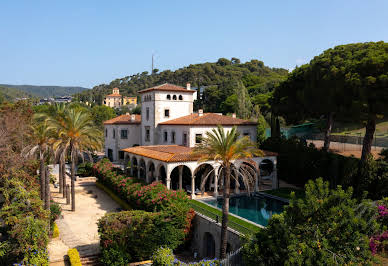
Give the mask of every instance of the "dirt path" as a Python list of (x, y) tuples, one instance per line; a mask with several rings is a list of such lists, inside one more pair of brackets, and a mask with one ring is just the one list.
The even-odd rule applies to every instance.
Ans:
[[(115, 202), (103, 191), (96, 187), (94, 177), (84, 181), (81, 179), (76, 182), (76, 212), (71, 212), (71, 205), (66, 205), (66, 201), (58, 191), (58, 188), (51, 187), (53, 200), (61, 205), (62, 209), (62, 217), (56, 221), (60, 232), (60, 237), (50, 241), (48, 249), (49, 249), (50, 263), (62, 261), (69, 248), (77, 248), (81, 256), (91, 256), (99, 253), (99, 240), (97, 224), (99, 218), (108, 212), (116, 212), (120, 206)], [(67, 183), (70, 184), (69, 178)]]

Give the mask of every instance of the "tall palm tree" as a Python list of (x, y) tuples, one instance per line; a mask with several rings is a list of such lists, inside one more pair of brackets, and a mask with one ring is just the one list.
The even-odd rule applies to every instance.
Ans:
[(44, 205), (45, 209), (49, 209), (50, 202), (49, 187), (46, 185), (49, 184), (49, 175), (46, 174), (46, 169), (45, 162), (46, 156), (50, 156), (50, 146), (53, 142), (53, 131), (49, 127), (46, 121), (40, 119), (39, 116), (34, 116), (34, 122), (31, 128), (30, 135), (34, 143), (26, 147), (23, 151), (24, 155), (28, 157), (38, 155), (40, 163), (40, 198), (44, 201)]
[[(213, 129), (209, 132), (207, 132), (201, 143), (197, 144), (192, 152), (199, 157), (198, 162), (213, 161), (220, 163), (223, 176), (223, 195), (222, 218), (221, 237), (220, 254), (221, 258), (226, 258), (227, 238), (227, 233), (229, 209), (230, 189), (230, 179), (232, 178), (239, 182), (239, 176), (241, 176), (246, 188), (249, 189), (254, 182), (253, 182), (256, 177), (245, 170), (236, 169), (233, 164), (235, 160), (252, 158), (254, 156), (262, 155), (262, 151), (259, 150), (253, 142), (251, 142), (248, 136), (239, 138), (239, 133), (234, 126), (230, 131), (226, 132), (222, 126), (218, 126), (217, 129)], [(203, 181), (201, 187), (205, 183), (210, 174), (207, 174)]]
[[(62, 146), (64, 145), (56, 145), (58, 146), (55, 151), (56, 159), (58, 163), (59, 175), (59, 193), (62, 193), (64, 198), (65, 196), (66, 178), (65, 165), (66, 149)], [(57, 120), (59, 123), (63, 123), (63, 119), (65, 111), (68, 107), (64, 103), (60, 103), (53, 106), (54, 110), (53, 111), (50, 115), (53, 119)], [(57, 136), (57, 139), (59, 139), (59, 136)], [(62, 143), (64, 142), (59, 142)]]
[(60, 120), (53, 117), (48, 118), (49, 127), (55, 130), (60, 138), (55, 142), (54, 147), (56, 149), (60, 147), (70, 153), (71, 163), (71, 191), (72, 211), (75, 211), (75, 164), (79, 157), (83, 158), (83, 153), (98, 150), (102, 147), (102, 131), (95, 126), (90, 114), (87, 110), (80, 108), (66, 108)]

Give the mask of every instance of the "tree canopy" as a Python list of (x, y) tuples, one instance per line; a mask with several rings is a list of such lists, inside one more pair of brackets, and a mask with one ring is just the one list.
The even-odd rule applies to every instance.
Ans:
[(388, 110), (386, 103), (388, 99), (388, 44), (383, 42), (368, 42), (342, 45), (326, 50), (307, 64), (297, 68), (289, 75), (287, 79), (278, 86), (274, 93), (273, 100), (273, 108), (275, 112), (285, 117), (290, 122), (300, 122), (310, 118), (319, 118), (325, 115), (328, 119), (328, 134), (332, 123), (331, 119), (334, 114), (337, 119), (359, 122), (360, 120), (366, 122), (367, 132), (364, 139), (363, 160), (370, 151), (370, 145), (373, 138), (376, 117), (387, 114)]
[[(142, 89), (165, 83), (170, 83), (185, 86), (187, 82), (191, 83), (193, 88), (201, 88), (203, 91), (203, 98), (195, 104), (196, 108), (202, 108), (206, 111), (227, 113), (236, 112), (234, 104), (233, 99), (227, 99), (229, 96), (236, 95), (235, 86), (241, 81), (249, 93), (249, 97), (253, 97), (258, 94), (267, 93), (273, 90), (274, 86), (284, 79), (288, 73), (287, 69), (277, 68), (272, 68), (265, 66), (263, 62), (258, 60), (253, 60), (243, 63), (237, 58), (228, 59), (224, 58), (220, 58), (217, 62), (211, 63), (193, 64), (179, 69), (175, 71), (167, 70), (151, 74), (146, 71), (144, 72), (116, 79), (108, 84), (103, 84), (96, 86), (91, 90), (84, 91), (75, 95), (76, 100), (87, 101), (93, 101), (97, 104), (101, 104), (105, 95), (111, 93), (111, 90), (115, 87), (119, 88), (122, 95), (138, 95), (138, 91)], [(267, 110), (261, 106), (263, 113)], [(265, 105), (267, 103), (259, 103)]]

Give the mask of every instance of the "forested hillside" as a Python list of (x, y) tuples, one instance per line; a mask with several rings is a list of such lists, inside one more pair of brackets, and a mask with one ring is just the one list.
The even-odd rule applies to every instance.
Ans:
[[(220, 58), (216, 63), (206, 63), (191, 65), (179, 69), (175, 71), (166, 70), (160, 73), (156, 68), (153, 74), (146, 72), (140, 73), (113, 80), (110, 84), (102, 84), (94, 87), (92, 90), (84, 91), (76, 95), (77, 99), (83, 101), (94, 101), (98, 104), (102, 103), (104, 95), (111, 93), (112, 88), (118, 87), (122, 95), (136, 95), (139, 90), (161, 84), (166, 82), (175, 84), (185, 86), (187, 82), (191, 83), (192, 88), (201, 88), (203, 91), (203, 99), (196, 103), (196, 108), (202, 107), (205, 111), (229, 113), (240, 110), (239, 106), (244, 106), (251, 110), (259, 104), (263, 112), (268, 106), (268, 99), (273, 90), (274, 86), (286, 77), (288, 70), (280, 68), (272, 68), (265, 66), (263, 62), (258, 60), (252, 60), (248, 62), (242, 63), (236, 57), (229, 60), (225, 58)], [(246, 117), (245, 113), (250, 112), (250, 110), (242, 110), (241, 117)]]
[(23, 91), (31, 95), (41, 98), (56, 97), (72, 95), (81, 92), (85, 90), (87, 90), (88, 89), (83, 87), (51, 86), (46, 86), (24, 85), (16, 85), (4, 84), (0, 84), (0, 86), (18, 89), (19, 91)]
[(9, 88), (1, 86), (0, 87), (0, 103), (5, 100), (6, 101), (12, 101), (16, 99), (17, 98), (31, 97), (31, 95), (23, 91), (19, 90), (15, 88)]

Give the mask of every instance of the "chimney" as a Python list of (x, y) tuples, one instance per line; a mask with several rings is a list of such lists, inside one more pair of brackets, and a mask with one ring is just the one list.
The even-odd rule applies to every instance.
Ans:
[(131, 121), (135, 121), (136, 116), (134, 115), (136, 114), (132, 114), (131, 117)]
[(186, 84), (186, 89), (189, 90), (191, 89), (191, 84), (189, 83)]
[(198, 114), (199, 116), (203, 116), (203, 109), (199, 109), (198, 112)]
[(234, 118), (236, 118), (236, 113), (233, 113), (232, 116)]

